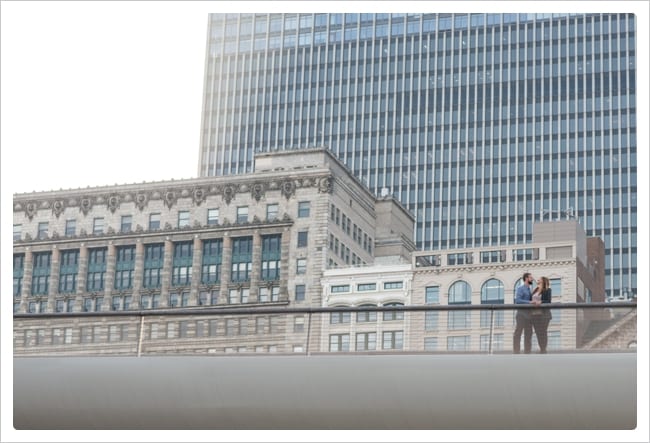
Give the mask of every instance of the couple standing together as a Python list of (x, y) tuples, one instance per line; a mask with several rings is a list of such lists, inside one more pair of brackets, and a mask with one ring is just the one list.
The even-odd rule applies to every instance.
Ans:
[[(517, 354), (520, 353), (520, 346), (522, 331), (524, 334), (524, 353), (530, 353), (532, 346), (532, 332), (534, 328), (540, 350), (540, 353), (546, 353), (548, 338), (547, 331), (549, 323), (552, 317), (549, 309), (518, 309), (516, 315), (516, 325), (513, 338), (513, 353)], [(551, 292), (549, 279), (546, 277), (540, 277), (537, 281), (537, 287), (531, 291), (531, 286), (533, 282), (533, 276), (529, 273), (523, 274), (523, 284), (516, 290), (515, 299), (515, 304), (533, 304), (538, 306), (543, 303), (551, 303)]]

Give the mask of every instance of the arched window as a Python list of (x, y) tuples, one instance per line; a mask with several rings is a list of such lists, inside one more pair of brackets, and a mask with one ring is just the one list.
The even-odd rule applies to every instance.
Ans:
[[(456, 282), (450, 287), (448, 295), (449, 303), (450, 305), (467, 304), (471, 304), (471, 286), (466, 282), (461, 280)], [(471, 328), (471, 312), (465, 310), (461, 311), (448, 311), (448, 328), (451, 330)]]
[(450, 287), (448, 295), (449, 300), (448, 304), (471, 304), (471, 286), (466, 282), (461, 280), (456, 282)]
[(496, 279), (488, 279), (483, 285), (481, 289), (481, 304), (504, 304), (504, 285), (500, 280)]
[[(504, 304), (504, 285), (499, 279), (489, 279), (482, 285), (481, 292), (481, 304)], [(500, 310), (481, 310), (480, 319), (480, 324), (482, 328), (493, 327), (504, 327), (504, 311)]]
[[(357, 322), (376, 322), (377, 320), (377, 312), (375, 311), (366, 311), (364, 312), (357, 312)], [(360, 307), (373, 307), (376, 305), (368, 304), (364, 304), (359, 306)]]
[[(402, 311), (384, 311), (383, 316), (383, 321), (398, 320), (403, 320), (404, 312)], [(403, 304), (401, 303), (388, 303), (383, 306), (403, 306)]]

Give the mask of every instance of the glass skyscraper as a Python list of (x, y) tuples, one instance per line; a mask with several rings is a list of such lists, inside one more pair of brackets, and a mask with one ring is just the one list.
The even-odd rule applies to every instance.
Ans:
[(463, 248), (531, 241), (533, 221), (576, 217), (588, 233), (603, 238), (606, 250), (606, 285), (608, 296), (637, 291), (637, 215), (635, 15), (629, 14), (480, 14), (211, 14), (209, 18), (199, 170), (201, 176), (226, 175), (253, 171), (253, 152), (327, 145), (372, 190), (379, 195), (384, 187), (416, 215), (415, 241), (420, 249)]

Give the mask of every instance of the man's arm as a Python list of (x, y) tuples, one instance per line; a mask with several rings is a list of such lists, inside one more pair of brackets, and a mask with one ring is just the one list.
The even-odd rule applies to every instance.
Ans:
[(522, 285), (516, 290), (515, 304), (530, 304), (529, 293), (526, 286)]

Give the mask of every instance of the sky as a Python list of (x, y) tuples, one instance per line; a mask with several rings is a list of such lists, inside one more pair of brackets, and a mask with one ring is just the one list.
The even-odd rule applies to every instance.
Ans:
[[(584, 12), (597, 9), (620, 13), (629, 7), (639, 12), (639, 78), (648, 79), (648, 2), (484, 2), (480, 4), (469, 2), (193, 2), (13, 2), (1, 1), (0, 5), (1, 27), (1, 167), (3, 240), (2, 257), (10, 257), (11, 243), (8, 231), (12, 194), (197, 177), (208, 12), (378, 12), (428, 12)], [(648, 146), (647, 81), (639, 81), (639, 146)], [(647, 205), (647, 149), (639, 149), (639, 183), (640, 204)], [(3, 311), (9, 321), (3, 321), (3, 352), (11, 352), (11, 323), (9, 298), (3, 297)], [(639, 229), (639, 269), (647, 269), (647, 233)], [(647, 227), (647, 206), (640, 211), (639, 224)], [(3, 276), (10, 273), (11, 260), (3, 260)], [(8, 390), (4, 389), (6, 366), (3, 366), (3, 407)], [(643, 348), (643, 329), (639, 329), (639, 346)], [(4, 288), (8, 288), (9, 279), (2, 279)], [(599, 440), (591, 433), (592, 442)], [(3, 408), (3, 424), (7, 409)]]

